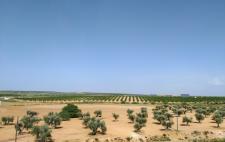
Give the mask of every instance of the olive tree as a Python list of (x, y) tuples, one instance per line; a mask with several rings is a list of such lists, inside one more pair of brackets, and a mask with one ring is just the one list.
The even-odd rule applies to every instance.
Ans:
[(140, 129), (146, 126), (147, 119), (146, 118), (146, 117), (137, 116), (135, 120), (135, 124), (134, 125), (135, 131), (140, 131)]
[(57, 113), (50, 112), (47, 116), (44, 116), (44, 119), (45, 123), (53, 127), (54, 128), (55, 128), (60, 125), (62, 120), (61, 119), (60, 115)]
[(134, 123), (135, 119), (135, 115), (134, 114), (130, 114), (129, 116), (128, 114), (128, 119), (132, 122), (130, 123)]
[(222, 116), (219, 112), (215, 112), (213, 116), (212, 117), (213, 120), (217, 123), (217, 127), (220, 127), (220, 125), (223, 121), (223, 117)]
[(134, 111), (130, 109), (127, 109), (127, 116), (131, 115), (131, 113), (132, 115)]
[(14, 119), (14, 117), (12, 116), (4, 116), (1, 118), (3, 125), (10, 125), (8, 124), (13, 123)]
[(35, 124), (39, 122), (40, 120), (40, 119), (36, 117), (24, 116), (23, 116), (20, 121), (22, 124), (24, 129), (25, 128), (27, 130), (32, 128), (34, 125)]
[(195, 116), (196, 119), (200, 124), (202, 120), (204, 120), (205, 117), (204, 116), (202, 113), (196, 113)]
[(172, 120), (164, 120), (162, 123), (163, 126), (167, 129), (171, 128), (173, 124), (174, 124)]
[(39, 142), (47, 142), (52, 141), (51, 131), (47, 125), (42, 125), (44, 126), (34, 126), (32, 129), (31, 134), (35, 136), (36, 137), (36, 141)]
[(190, 117), (184, 116), (183, 119), (183, 123), (186, 123), (187, 127), (189, 124), (190, 123), (192, 122), (192, 117)]
[(113, 113), (112, 114), (112, 115), (114, 119), (114, 121), (117, 121), (118, 117), (119, 119), (119, 114)]
[(87, 124), (88, 128), (92, 131), (91, 133), (92, 135), (96, 135), (98, 131), (98, 129), (101, 129), (101, 133), (104, 134), (105, 134), (105, 133), (107, 130), (107, 128), (104, 121), (96, 118), (94, 117), (90, 118), (90, 119)]
[(101, 110), (97, 110), (95, 112), (94, 110), (94, 114), (97, 116), (95, 117), (101, 117), (102, 115), (102, 111)]

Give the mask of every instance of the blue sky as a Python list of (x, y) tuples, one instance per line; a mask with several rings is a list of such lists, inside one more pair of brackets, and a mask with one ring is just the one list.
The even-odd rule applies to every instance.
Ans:
[(111, 92), (134, 93), (149, 93), (172, 94), (189, 93), (192, 95), (225, 95), (225, 0), (219, 0), (118, 0), (40, 0), (36, 1), (32, 0), (0, 0), (0, 90), (37, 90), (70, 91)]

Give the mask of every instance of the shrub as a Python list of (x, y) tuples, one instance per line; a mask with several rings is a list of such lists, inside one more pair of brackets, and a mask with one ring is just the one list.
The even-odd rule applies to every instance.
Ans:
[(155, 142), (159, 141), (160, 142), (165, 141), (169, 142), (167, 141), (171, 141), (171, 139), (165, 134), (161, 135), (163, 136), (153, 136), (146, 139), (146, 142)]
[(66, 121), (70, 120), (70, 116), (69, 112), (65, 111), (61, 111), (59, 114), (60, 118), (61, 116), (62, 121)]
[(81, 111), (76, 105), (72, 104), (67, 104), (67, 106), (65, 106), (62, 110), (63, 114), (65, 112), (69, 113), (71, 119), (72, 118), (77, 118), (81, 116)]
[(36, 141), (39, 142), (45, 142), (52, 141), (51, 135), (51, 131), (47, 125), (42, 125), (44, 126), (34, 126), (32, 129), (31, 134), (36, 136)]
[(189, 124), (190, 123), (192, 122), (192, 117), (190, 117), (184, 116), (183, 119), (183, 123), (186, 123), (187, 127)]
[(4, 125), (8, 125), (12, 123), (13, 123), (14, 119), (14, 117), (12, 116), (5, 116), (7, 117), (2, 117), (1, 119)]
[(95, 117), (101, 117), (102, 115), (102, 111), (101, 110), (97, 110), (95, 112), (94, 110), (94, 114), (97, 116)]
[(112, 114), (113, 116), (115, 121), (119, 118), (119, 114), (113, 113)]
[(45, 123), (53, 127), (54, 128), (55, 128), (61, 124), (61, 119), (59, 114), (57, 113), (50, 112), (47, 116), (44, 116), (44, 119)]

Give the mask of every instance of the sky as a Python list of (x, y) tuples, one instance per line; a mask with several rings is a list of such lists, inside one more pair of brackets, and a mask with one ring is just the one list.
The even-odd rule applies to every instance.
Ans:
[(219, 0), (103, 0), (4, 0), (0, 0), (0, 90), (25, 90), (81, 92), (104, 92), (127, 93), (150, 94), (172, 94), (177, 95), (183, 93), (188, 93), (192, 95), (225, 96), (225, 0)]

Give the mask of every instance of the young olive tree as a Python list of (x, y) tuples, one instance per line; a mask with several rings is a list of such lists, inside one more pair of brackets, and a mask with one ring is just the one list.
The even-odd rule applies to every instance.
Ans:
[(102, 111), (101, 110), (97, 110), (95, 112), (94, 110), (94, 114), (97, 116), (95, 117), (101, 117), (102, 115)]
[(113, 113), (112, 114), (112, 115), (114, 119), (114, 121), (117, 121), (118, 117), (119, 119), (119, 114)]
[(131, 115), (131, 113), (132, 115), (134, 111), (130, 109), (127, 109), (127, 116)]

